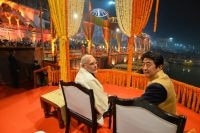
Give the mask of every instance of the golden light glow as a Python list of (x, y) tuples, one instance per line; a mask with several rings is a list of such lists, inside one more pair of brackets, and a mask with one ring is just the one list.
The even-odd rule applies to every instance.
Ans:
[(127, 57), (124, 57), (124, 60), (123, 60), (125, 64), (127, 61)]
[(111, 63), (113, 65), (115, 65), (116, 62), (114, 58), (112, 58)]
[(52, 55), (55, 56), (55, 42), (57, 38), (55, 38), (51, 40), (51, 45)]
[(4, 1), (5, 0), (0, 0), (0, 6)]

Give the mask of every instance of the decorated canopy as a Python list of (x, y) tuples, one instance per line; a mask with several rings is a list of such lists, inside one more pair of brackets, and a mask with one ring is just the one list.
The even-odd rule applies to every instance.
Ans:
[[(51, 14), (55, 28), (56, 32), (56, 36), (59, 40), (60, 44), (60, 56), (61, 76), (61, 80), (70, 81), (69, 72), (70, 67), (69, 62), (69, 49), (68, 38), (73, 35), (78, 31), (81, 21), (82, 17), (84, 4), (85, 0), (48, 0), (50, 7)], [(148, 21), (152, 8), (152, 7), (154, 0), (115, 0), (116, 2), (116, 14), (118, 23), (121, 31), (129, 37), (128, 52), (129, 57), (128, 58), (128, 71), (131, 71), (132, 67), (132, 63), (134, 42), (134, 36), (136, 36), (140, 34), (145, 27)], [(93, 29), (90, 23), (84, 22), (84, 25), (90, 25), (89, 27), (84, 26), (84, 30), (86, 34), (86, 38), (89, 40), (90, 39), (93, 31), (92, 29)], [(103, 28), (105, 40), (108, 44), (110, 34), (109, 30), (105, 26), (104, 30)], [(155, 13), (157, 14), (159, 0), (157, 0)], [(78, 20), (75, 20), (75, 16), (73, 15), (79, 15)], [(155, 21), (154, 30), (156, 30), (156, 25), (157, 21), (156, 21)], [(130, 81), (128, 81), (128, 84), (130, 84)], [(156, 17), (155, 16), (155, 20), (158, 18)]]

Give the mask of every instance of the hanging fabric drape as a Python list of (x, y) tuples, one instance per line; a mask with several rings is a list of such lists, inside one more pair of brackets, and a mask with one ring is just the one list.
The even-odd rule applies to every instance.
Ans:
[(68, 0), (68, 9), (67, 7), (68, 13), (68, 37), (71, 37), (77, 33), (80, 27), (83, 14), (84, 4), (85, 0)]
[(106, 52), (110, 51), (109, 50), (110, 40), (111, 36), (111, 32), (109, 28), (107, 27), (102, 27), (103, 34), (104, 38), (104, 41), (106, 45)]
[(55, 29), (56, 33), (56, 35), (59, 41), (60, 53), (60, 71), (61, 75), (60, 79), (66, 81), (68, 81), (69, 76), (68, 78), (66, 75), (66, 74), (68, 75), (66, 66), (67, 68), (68, 64), (67, 66), (66, 52), (66, 48), (67, 32), (67, 15), (66, 10), (67, 2), (63, 0), (48, 0), (49, 5), (50, 9), (51, 17), (54, 24)]
[(154, 30), (152, 31), (156, 32), (157, 28), (157, 20), (158, 12), (159, 4), (159, 0), (156, 0), (156, 6), (155, 13), (154, 26)]
[(132, 13), (132, 8), (134, 8), (130, 5), (132, 5), (132, 1), (134, 0), (116, 0), (115, 3), (116, 9), (116, 13), (118, 24), (120, 28), (121, 31), (126, 35), (130, 37), (131, 35), (131, 29)]
[(121, 42), (122, 38), (122, 34), (119, 30), (119, 32), (116, 32), (116, 37), (118, 49), (118, 52), (121, 52)]
[[(136, 35), (140, 34), (142, 30), (143, 30), (146, 25), (149, 18), (150, 14), (152, 8), (153, 0), (116, 0), (116, 12), (118, 23), (120, 28), (123, 33), (130, 37)], [(131, 31), (131, 27), (133, 26), (133, 28)], [(131, 5), (133, 6), (130, 6)]]
[[(128, 36), (129, 37), (128, 46), (128, 64), (127, 71), (131, 72), (132, 71), (133, 57), (134, 47), (133, 49), (134, 43), (134, 36), (136, 36), (140, 34), (145, 27), (149, 18), (151, 10), (152, 10), (153, 0), (116, 0), (116, 13), (119, 26), (122, 32)], [(130, 83), (131, 79), (129, 78), (128, 77), (127, 86), (130, 86)]]
[(59, 41), (60, 63), (60, 79), (66, 81), (70, 81), (70, 74), (69, 69), (70, 71), (69, 56), (69, 50), (68, 37), (70, 37), (72, 36), (78, 31), (82, 17), (83, 10), (84, 0), (48, 0), (48, 4), (49, 3), (51, 17), (55, 28), (56, 33), (56, 37), (57, 37)]
[(88, 49), (89, 50), (87, 50), (89, 54), (91, 51), (92, 39), (94, 31), (94, 24), (90, 22), (86, 21), (84, 21), (83, 24), (83, 28), (84, 34), (87, 40), (88, 46), (87, 45)]

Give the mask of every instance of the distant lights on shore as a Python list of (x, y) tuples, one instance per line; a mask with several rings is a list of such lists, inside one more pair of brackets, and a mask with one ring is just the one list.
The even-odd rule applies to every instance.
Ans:
[(191, 72), (191, 69), (189, 68), (183, 68), (182, 71), (185, 72), (189, 72), (187, 73)]
[(173, 38), (171, 37), (167, 40), (169, 40), (169, 42), (173, 42)]

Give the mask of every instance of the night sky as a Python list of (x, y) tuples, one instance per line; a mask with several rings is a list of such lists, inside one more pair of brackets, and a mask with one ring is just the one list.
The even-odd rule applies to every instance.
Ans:
[[(160, 0), (158, 16), (158, 19), (157, 32), (153, 33), (153, 22), (154, 12), (155, 8), (151, 8), (153, 9), (151, 15), (151, 16), (146, 27), (144, 31), (149, 34), (154, 38), (156, 37), (163, 38), (173, 37), (176, 42), (195, 45), (200, 45), (200, 5), (198, 1), (199, 0)], [(107, 5), (108, 0), (91, 0), (93, 8), (102, 8), (111, 13), (111, 14), (115, 14), (113, 12), (115, 8), (112, 5), (109, 9), (108, 4)]]
[(153, 25), (150, 19), (148, 25), (146, 28), (146, 32), (149, 32), (152, 36), (157, 37), (172, 37), (178, 42), (180, 42), (190, 44), (196, 44), (200, 45), (200, 4), (198, 4), (198, 0), (160, 0), (160, 2), (158, 18), (157, 32), (153, 34)]

